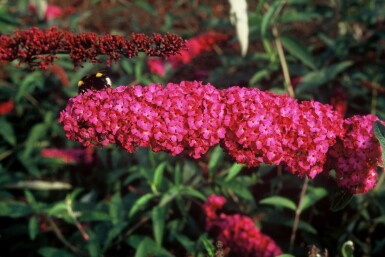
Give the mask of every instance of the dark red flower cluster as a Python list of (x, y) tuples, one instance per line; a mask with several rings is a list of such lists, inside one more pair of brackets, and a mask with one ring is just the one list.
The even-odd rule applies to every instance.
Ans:
[(41, 152), (41, 156), (47, 158), (57, 158), (62, 160), (63, 162), (68, 163), (74, 164), (79, 163), (91, 163), (93, 159), (93, 152), (94, 152), (93, 148), (87, 148), (83, 149), (79, 148), (70, 149), (48, 148), (44, 148)]
[(377, 139), (375, 138), (373, 130), (373, 123), (379, 119), (376, 116), (368, 115), (366, 116), (354, 116), (351, 118), (344, 120), (344, 131), (346, 132), (343, 138), (338, 139), (336, 144), (329, 150), (328, 155), (327, 167), (333, 168), (336, 173), (336, 180), (338, 185), (349, 190), (354, 194), (365, 193), (375, 187), (378, 175), (376, 171), (378, 165), (381, 161), (381, 149)]
[[(138, 147), (150, 147), (155, 151), (166, 151), (175, 155), (184, 152), (195, 158), (199, 158), (218, 143), (238, 162), (251, 166), (257, 166), (261, 163), (284, 165), (293, 173), (313, 178), (324, 170), (328, 152), (338, 139), (342, 141), (342, 146), (329, 154), (330, 158), (338, 159), (338, 162), (328, 162), (327, 168), (339, 171), (342, 160), (355, 159), (358, 163), (367, 162), (371, 165), (360, 164), (364, 170), (353, 173), (358, 176), (357, 183), (367, 181), (372, 174), (381, 154), (379, 144), (375, 141), (371, 127), (374, 122), (373, 118), (361, 117), (345, 120), (329, 106), (313, 101), (304, 101), (300, 103), (290, 97), (252, 89), (234, 87), (224, 90), (218, 90), (210, 84), (204, 85), (200, 82), (184, 82), (177, 84), (170, 83), (165, 87), (153, 84), (146, 87), (136, 86), (130, 87), (122, 86), (99, 91), (89, 91), (70, 100), (65, 110), (61, 112), (60, 121), (63, 125), (68, 138), (82, 143), (86, 146), (114, 143), (119, 145), (129, 152), (133, 152)], [(356, 183), (339, 183), (340, 185), (355, 192)], [(365, 192), (373, 187), (375, 183), (364, 185)], [(350, 172), (343, 169), (344, 178), (349, 180), (351, 176), (344, 176)], [(362, 151), (361, 142), (365, 142), (366, 152)]]
[(230, 248), (231, 252), (231, 256), (246, 257), (275, 257), (283, 253), (278, 245), (268, 236), (262, 233), (254, 224), (253, 220), (249, 217), (237, 214), (233, 215), (228, 215), (224, 213), (217, 214), (220, 209), (222, 208), (226, 201), (225, 197), (214, 195), (210, 195), (203, 207), (206, 214), (206, 231), (216, 233), (217, 238), (223, 243), (224, 247)]
[(187, 49), (180, 51), (178, 55), (171, 56), (165, 60), (158, 58), (153, 58), (148, 60), (148, 65), (151, 72), (162, 76), (166, 73), (168, 69), (174, 69), (184, 64), (191, 62), (191, 60), (202, 54), (202, 53), (212, 51), (215, 45), (222, 42), (227, 41), (229, 37), (228, 35), (216, 32), (207, 32), (186, 41)]
[(62, 53), (69, 54), (76, 69), (83, 62), (98, 63), (102, 61), (97, 57), (103, 55), (107, 55), (107, 65), (114, 61), (118, 61), (122, 57), (130, 58), (138, 55), (138, 52), (144, 52), (150, 56), (154, 56), (167, 57), (175, 54), (185, 47), (185, 42), (178, 36), (167, 33), (163, 35), (154, 33), (151, 37), (141, 34), (132, 33), (131, 40), (119, 35), (108, 35), (100, 36), (94, 33), (81, 33), (76, 35), (71, 32), (54, 28), (43, 30), (33, 27), (28, 30), (19, 30), (14, 32), (14, 35), (0, 35), (0, 62), (5, 63), (18, 59), (22, 63), (26, 63), (32, 68), (37, 67), (44, 69), (53, 64), (54, 60), (59, 58), (57, 54)]

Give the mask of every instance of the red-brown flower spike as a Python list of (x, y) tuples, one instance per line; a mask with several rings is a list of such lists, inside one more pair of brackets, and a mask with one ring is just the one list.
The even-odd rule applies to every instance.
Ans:
[(8, 34), (0, 36), (0, 62), (4, 63), (18, 60), (22, 63), (26, 63), (32, 68), (38, 67), (46, 70), (48, 66), (53, 64), (54, 60), (59, 58), (56, 54), (69, 54), (71, 58), (75, 68), (79, 66), (84, 62), (97, 63), (101, 62), (99, 56), (103, 55), (107, 56), (107, 66), (123, 57), (129, 58), (137, 56), (139, 52), (144, 52), (150, 56), (167, 57), (176, 54), (181, 50), (185, 48), (185, 43), (183, 39), (175, 35), (167, 33), (163, 35), (159, 34), (154, 34), (150, 37), (143, 34), (132, 33), (131, 40), (119, 35), (106, 35), (100, 36), (94, 33), (86, 33), (74, 34), (68, 31), (59, 29), (55, 27), (44, 30), (34, 27), (27, 30), (16, 30), (13, 35)]

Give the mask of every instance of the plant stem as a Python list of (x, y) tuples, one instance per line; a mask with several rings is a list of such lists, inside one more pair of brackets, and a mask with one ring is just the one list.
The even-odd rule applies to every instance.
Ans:
[(290, 242), (289, 251), (292, 252), (296, 235), (296, 232), (298, 228), (300, 215), (302, 210), (302, 205), (303, 199), (305, 195), (309, 182), (309, 178), (306, 176), (303, 183), (299, 201), (296, 209), (294, 222), (290, 239)]
[(292, 86), (290, 77), (288, 67), (284, 53), (283, 47), (281, 42), (279, 38), (279, 33), (277, 27), (274, 25), (272, 28), (272, 32), (274, 36), (277, 49), (280, 61), (281, 66), (283, 73), (285, 82), (287, 86), (287, 89), (289, 96), (294, 98), (294, 91), (293, 86)]
[(73, 252), (78, 255), (80, 255), (84, 256), (85, 254), (76, 247), (67, 241), (56, 224), (51, 218), (47, 216), (46, 218), (54, 232), (56, 236), (59, 240), (60, 241)]

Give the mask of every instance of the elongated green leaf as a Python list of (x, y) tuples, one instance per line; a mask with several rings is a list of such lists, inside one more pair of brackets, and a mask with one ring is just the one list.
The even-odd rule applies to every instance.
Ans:
[(161, 246), (162, 244), (164, 231), (165, 223), (168, 207), (168, 205), (166, 205), (162, 207), (158, 206), (152, 209), (151, 215), (153, 226), (153, 230), (155, 239), (157, 246)]
[(385, 167), (385, 127), (380, 121), (376, 121), (373, 125), (373, 130), (375, 135), (379, 142), (381, 146), (382, 152), (382, 159), (384, 167)]
[(116, 225), (122, 221), (122, 202), (120, 194), (120, 192), (118, 192), (114, 194), (109, 204), (109, 212), (111, 219), (112, 224)]
[(175, 236), (176, 240), (185, 248), (187, 252), (193, 252), (196, 244), (194, 240), (192, 240), (185, 235), (183, 234), (177, 233)]
[(111, 247), (111, 242), (117, 237), (122, 234), (123, 229), (127, 226), (126, 222), (122, 222), (124, 223), (115, 224), (108, 232), (107, 238), (102, 242), (103, 248), (103, 252), (110, 247)]
[(36, 143), (44, 136), (45, 136), (46, 129), (46, 125), (42, 123), (41, 124), (37, 124), (33, 126), (25, 143), (25, 149), (23, 153), (23, 157), (28, 157), (33, 149), (36, 147)]
[(147, 237), (143, 240), (142, 240), (140, 244), (139, 244), (135, 254), (135, 257), (142, 257), (155, 256), (170, 257), (174, 257), (172, 254), (165, 249), (161, 247), (157, 246), (157, 244), (151, 239)]
[(70, 253), (64, 250), (56, 248), (50, 247), (43, 247), (38, 250), (38, 253), (44, 257), (75, 257), (75, 255), (73, 255)]
[(14, 131), (12, 126), (6, 119), (0, 118), (0, 134), (4, 139), (4, 140), (8, 142), (9, 144), (14, 145), (16, 144), (16, 139)]
[(163, 162), (159, 164), (155, 170), (154, 175), (153, 184), (156, 190), (157, 189), (158, 189), (162, 182), (163, 177), (163, 173), (167, 164), (167, 162)]
[(344, 189), (341, 189), (335, 193), (333, 197), (330, 209), (331, 211), (336, 212), (343, 209), (344, 208), (349, 204), (353, 197), (353, 194), (348, 191)]
[(81, 217), (79, 218), (80, 220), (85, 222), (90, 221), (109, 221), (110, 219), (110, 215), (105, 212), (97, 211), (93, 211), (91, 212), (86, 212), (82, 213)]
[(100, 257), (101, 255), (101, 249), (99, 240), (97, 236), (93, 231), (89, 230), (87, 230), (88, 236), (89, 234), (89, 239), (86, 246), (89, 254), (92, 257)]
[(231, 166), (233, 167), (231, 167), (229, 172), (225, 179), (226, 183), (227, 182), (231, 180), (236, 176), (238, 175), (240, 171), (244, 168), (244, 165), (236, 164), (236, 163)]
[(307, 66), (312, 69), (316, 71), (317, 67), (314, 60), (312, 56), (306, 48), (305, 46), (295, 39), (291, 37), (286, 36), (282, 36), (280, 39), (285, 49), (291, 54), (298, 59)]
[(154, 194), (150, 193), (148, 193), (142, 196), (136, 201), (132, 207), (129, 212), (129, 217), (131, 218), (138, 210), (146, 205), (154, 196)]
[(267, 69), (263, 69), (261, 70), (260, 70), (254, 74), (251, 78), (249, 82), (250, 85), (253, 85), (259, 81), (263, 78), (267, 78), (269, 75), (269, 71)]
[(307, 193), (304, 197), (301, 206), (301, 211), (303, 211), (305, 210), (327, 195), (327, 190), (323, 188), (319, 187), (317, 188), (309, 188)]
[(38, 220), (37, 220), (36, 216), (32, 216), (29, 220), (28, 226), (29, 236), (31, 240), (34, 240), (39, 232)]
[(35, 198), (31, 192), (27, 190), (25, 190), (25, 193), (24, 191), (27, 200), (30, 205), (33, 209), (37, 209), (38, 206), (37, 205), (36, 199)]
[(50, 216), (61, 216), (62, 214), (67, 212), (67, 205), (63, 202), (59, 202), (49, 209), (48, 214)]
[(202, 236), (199, 240), (203, 245), (209, 257), (214, 257), (215, 251), (215, 247), (211, 241), (211, 240), (208, 239), (207, 236)]
[(22, 202), (10, 202), (0, 201), (0, 217), (6, 217), (17, 218), (27, 216), (32, 212), (30, 206)]
[(301, 93), (305, 91), (315, 89), (328, 82), (333, 80), (337, 75), (346, 69), (354, 63), (350, 61), (346, 61), (344, 62), (338, 63), (325, 68), (314, 71), (309, 73), (304, 76), (303, 77), (301, 82), (296, 88), (296, 93)]
[(279, 196), (273, 196), (262, 199), (259, 203), (262, 204), (274, 205), (272, 206), (274, 206), (287, 208), (295, 211), (296, 210), (296, 206), (294, 202), (287, 198), (286, 198)]
[(209, 169), (210, 176), (212, 177), (213, 174), (218, 167), (221, 163), (224, 157), (224, 153), (222, 148), (218, 146), (217, 147), (216, 146), (212, 152), (209, 163), (208, 167)]
[(263, 17), (262, 19), (261, 26), (261, 34), (262, 38), (264, 38), (269, 27), (273, 20), (275, 15), (277, 14), (281, 7), (282, 2), (280, 1), (275, 1), (270, 7)]
[(203, 201), (207, 200), (206, 199), (206, 197), (199, 191), (191, 187), (184, 187), (181, 191), (182, 194), (192, 196), (198, 198)]

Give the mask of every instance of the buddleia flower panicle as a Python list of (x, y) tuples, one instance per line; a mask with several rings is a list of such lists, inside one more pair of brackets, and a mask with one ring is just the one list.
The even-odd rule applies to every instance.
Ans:
[(203, 208), (206, 214), (206, 231), (210, 233), (223, 243), (223, 247), (228, 247), (231, 251), (231, 256), (246, 257), (274, 257), (282, 254), (282, 251), (278, 245), (268, 236), (264, 234), (255, 226), (253, 221), (250, 217), (238, 214), (228, 215), (221, 211), (222, 208), (226, 201), (224, 197), (216, 195), (210, 195), (205, 203), (203, 204)]
[(176, 54), (181, 50), (185, 48), (185, 43), (183, 39), (178, 36), (169, 33), (159, 34), (155, 33), (151, 36), (135, 33), (131, 33), (131, 39), (127, 39), (123, 36), (106, 34), (101, 36), (94, 33), (80, 33), (78, 34), (55, 27), (42, 30), (36, 27), (33, 27), (27, 30), (17, 30), (12, 34), (0, 35), (0, 63), (6, 63), (17, 59), (21, 63), (29, 65), (32, 69), (37, 67), (41, 69), (47, 69), (48, 66), (53, 64), (55, 60), (60, 58), (56, 54), (69, 54), (75, 68), (79, 67), (83, 62), (98, 63), (102, 62), (99, 56), (103, 55), (107, 56), (107, 66), (123, 57), (130, 58), (137, 56), (139, 52), (143, 52), (150, 56), (167, 57)]
[[(357, 193), (365, 192), (374, 186), (376, 181), (375, 169), (381, 154), (381, 150), (370, 129), (376, 119), (366, 115), (344, 120), (340, 114), (332, 109), (331, 105), (325, 105), (315, 101), (298, 101), (285, 95), (280, 95), (255, 89), (233, 87), (220, 91), (210, 84), (194, 81), (184, 81), (178, 84), (169, 83), (165, 86), (154, 84), (145, 87), (137, 86), (123, 86), (96, 91), (87, 91), (70, 100), (60, 115), (60, 121), (69, 139), (81, 142), (84, 146), (116, 144), (131, 153), (138, 147), (149, 147), (156, 151), (165, 151), (174, 155), (185, 153), (194, 158), (199, 158), (215, 145), (220, 144), (227, 153), (239, 163), (252, 167), (265, 163), (285, 166), (289, 171), (302, 177), (307, 176), (312, 177), (336, 168), (339, 185)], [(361, 178), (366, 174), (369, 180), (355, 179), (354, 188), (365, 188), (361, 190), (352, 189), (350, 181), (351, 177), (350, 166), (358, 172), (352, 172)], [(335, 158), (338, 162), (327, 162), (329, 158)]]

